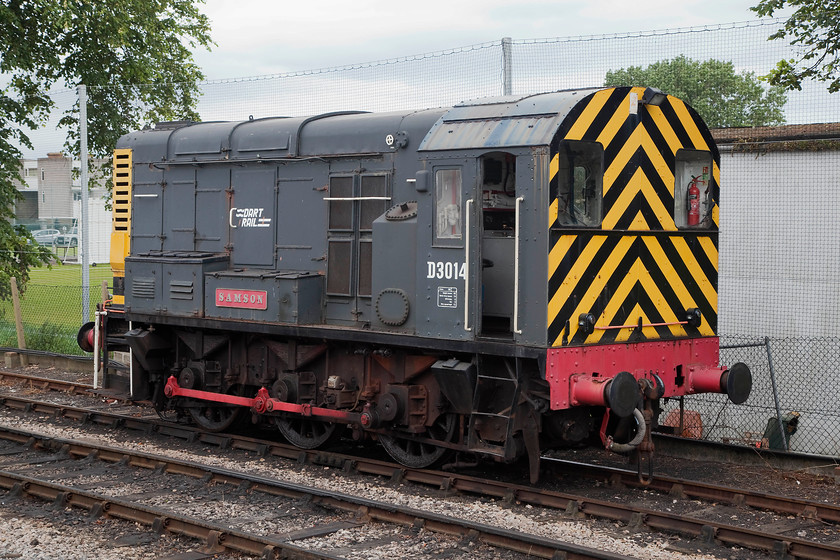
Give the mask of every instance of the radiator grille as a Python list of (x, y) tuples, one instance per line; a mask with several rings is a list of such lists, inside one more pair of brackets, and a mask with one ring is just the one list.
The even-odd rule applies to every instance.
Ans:
[(135, 277), (133, 280), (131, 293), (134, 298), (153, 299), (155, 298), (155, 278), (149, 278)]
[(192, 281), (172, 281), (170, 284), (170, 299), (189, 300), (193, 300), (194, 286)]

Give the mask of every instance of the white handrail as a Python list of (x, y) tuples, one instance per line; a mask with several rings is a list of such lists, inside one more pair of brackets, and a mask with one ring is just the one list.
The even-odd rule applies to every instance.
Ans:
[(472, 328), (469, 325), (469, 302), (470, 280), (470, 247), (471, 207), (473, 203), (473, 199), (466, 200), (466, 214), (465, 229), (464, 233), (465, 237), (465, 272), (464, 276), (465, 280), (464, 299), (464, 329), (471, 332)]
[(100, 357), (100, 318), (106, 316), (108, 311), (95, 311), (94, 334), (94, 344), (93, 348), (94, 356), (93, 389), (97, 389), (101, 388), (99, 381)]
[(521, 196), (515, 199), (515, 234), (514, 241), (515, 245), (514, 250), (514, 298), (513, 321), (513, 330), (515, 334), (522, 334), (522, 330), (518, 328), (519, 308), (519, 284), (520, 278), (519, 255), (520, 231), (520, 206), (525, 197)]
[[(129, 346), (129, 373), (130, 391), (130, 395), (133, 399), (135, 396), (135, 384), (133, 362), (133, 349)], [(133, 330), (133, 322), (129, 320), (129, 331)]]
[(390, 201), (392, 197), (378, 196), (360, 196), (358, 197), (324, 197), (323, 200), (328, 201)]

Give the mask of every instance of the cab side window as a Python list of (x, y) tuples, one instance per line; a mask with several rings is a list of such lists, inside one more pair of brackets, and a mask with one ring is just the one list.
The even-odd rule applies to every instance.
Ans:
[(565, 226), (596, 227), (601, 224), (602, 214), (603, 147), (596, 143), (574, 142), (568, 141), (561, 144), (559, 152), (558, 187), (558, 223)]
[(451, 240), (460, 240), (462, 236), (462, 182), (460, 169), (438, 169), (435, 174), (435, 191), (436, 195), (435, 202), (436, 210), (435, 237), (436, 241), (451, 242)]

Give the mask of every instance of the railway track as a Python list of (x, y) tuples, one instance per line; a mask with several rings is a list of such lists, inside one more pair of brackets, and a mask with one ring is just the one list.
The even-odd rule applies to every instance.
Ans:
[(639, 480), (636, 472), (612, 467), (560, 460), (549, 460), (545, 469), (557, 475), (570, 475), (603, 481), (613, 486), (618, 485), (655, 491), (682, 499), (695, 499), (711, 502), (742, 506), (784, 514), (799, 516), (828, 523), (840, 523), (840, 505), (761, 492), (705, 483), (663, 475), (657, 475), (648, 483), (642, 484)]
[[(52, 502), (58, 506), (78, 508), (93, 515), (104, 515), (142, 524), (156, 531), (166, 531), (203, 540), (210, 549), (235, 551), (265, 558), (307, 558), (332, 559), (338, 556), (333, 552), (295, 545), (294, 541), (309, 541), (345, 529), (376, 523), (407, 528), (409, 535), (391, 532), (395, 540), (410, 538), (410, 532), (422, 529), (462, 540), (469, 539), (491, 548), (499, 548), (540, 558), (627, 560), (631, 557), (501, 528), (467, 519), (441, 515), (395, 504), (213, 467), (202, 463), (64, 438), (40, 437), (26, 431), (5, 428), (0, 430), (0, 438), (5, 444), (0, 461), (0, 486), (16, 496), (25, 495)], [(264, 502), (272, 511), (262, 522), (271, 528), (271, 534), (242, 530), (217, 520), (206, 521), (181, 512), (202, 510), (212, 519), (208, 502), (217, 500), (219, 484), (248, 494), (250, 500)], [(107, 474), (109, 488), (124, 485), (130, 490), (135, 489), (137, 480), (148, 476), (139, 470), (153, 471), (154, 490), (130, 493), (122, 497), (111, 492), (93, 491), (90, 487), (101, 487)], [(307, 510), (306, 528), (296, 523), (272, 526), (276, 509), (293, 510), (302, 503)], [(183, 501), (160, 500), (177, 491), (190, 494), (185, 508)], [(481, 551), (473, 551), (473, 557), (482, 558)], [(13, 472), (21, 467), (28, 473)], [(109, 469), (109, 465), (118, 465), (120, 469)], [(73, 482), (52, 482), (56, 479)], [(273, 536), (282, 531), (283, 537)]]
[[(544, 507), (562, 511), (567, 516), (588, 516), (595, 519), (616, 521), (633, 530), (644, 529), (680, 534), (704, 542), (746, 547), (790, 558), (840, 558), (840, 547), (837, 542), (822, 542), (791, 536), (828, 525), (836, 532), (834, 524), (840, 521), (840, 508), (836, 505), (658, 476), (649, 489), (683, 502), (704, 500), (718, 507), (723, 503), (735, 508), (751, 507), (795, 518), (765, 522), (772, 530), (735, 526), (717, 521), (607, 500), (494, 481), (451, 473), (407, 469), (387, 462), (319, 451), (306, 451), (273, 442), (236, 435), (207, 434), (189, 426), (168, 424), (149, 417), (128, 416), (117, 411), (101, 411), (64, 406), (7, 396), (2, 401), (7, 408), (90, 422), (94, 424), (160, 434), (224, 449), (238, 449), (264, 457), (279, 457), (310, 464), (340, 467), (347, 471), (387, 477), (392, 480), (416, 483), (449, 491), (500, 499), (505, 502)], [(634, 484), (635, 472), (554, 461), (548, 469), (589, 475), (610, 482), (611, 493), (615, 485), (630, 486)]]

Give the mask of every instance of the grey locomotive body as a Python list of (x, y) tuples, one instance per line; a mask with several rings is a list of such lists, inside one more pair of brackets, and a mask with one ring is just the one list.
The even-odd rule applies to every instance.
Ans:
[[(165, 408), (179, 408), (207, 429), (224, 430), (247, 410), (255, 420), (273, 422), (292, 443), (309, 448), (323, 445), (343, 432), (380, 441), (391, 455), (407, 465), (429, 466), (455, 450), (511, 460), (528, 451), (534, 478), (541, 448), (578, 444), (599, 432), (609, 448), (616, 438), (648, 439), (659, 398), (704, 391), (729, 392), (735, 401), (747, 398), (749, 373), (743, 365), (730, 369), (718, 367), (716, 330), (717, 151), (702, 121), (677, 99), (665, 97), (666, 109), (647, 100), (648, 89), (617, 88), (487, 100), (446, 109), (384, 114), (334, 113), (308, 118), (268, 118), (236, 123), (167, 123), (122, 137), (115, 152), (114, 298), (103, 307), (100, 320), (79, 334), (82, 341), (95, 329), (108, 350), (130, 348), (131, 368), (106, 363), (106, 381)], [(708, 184), (702, 223), (685, 217), (683, 179), (694, 172)], [(638, 137), (643, 133), (657, 148), (650, 151)], [(635, 258), (647, 263), (647, 272), (636, 271)]]

